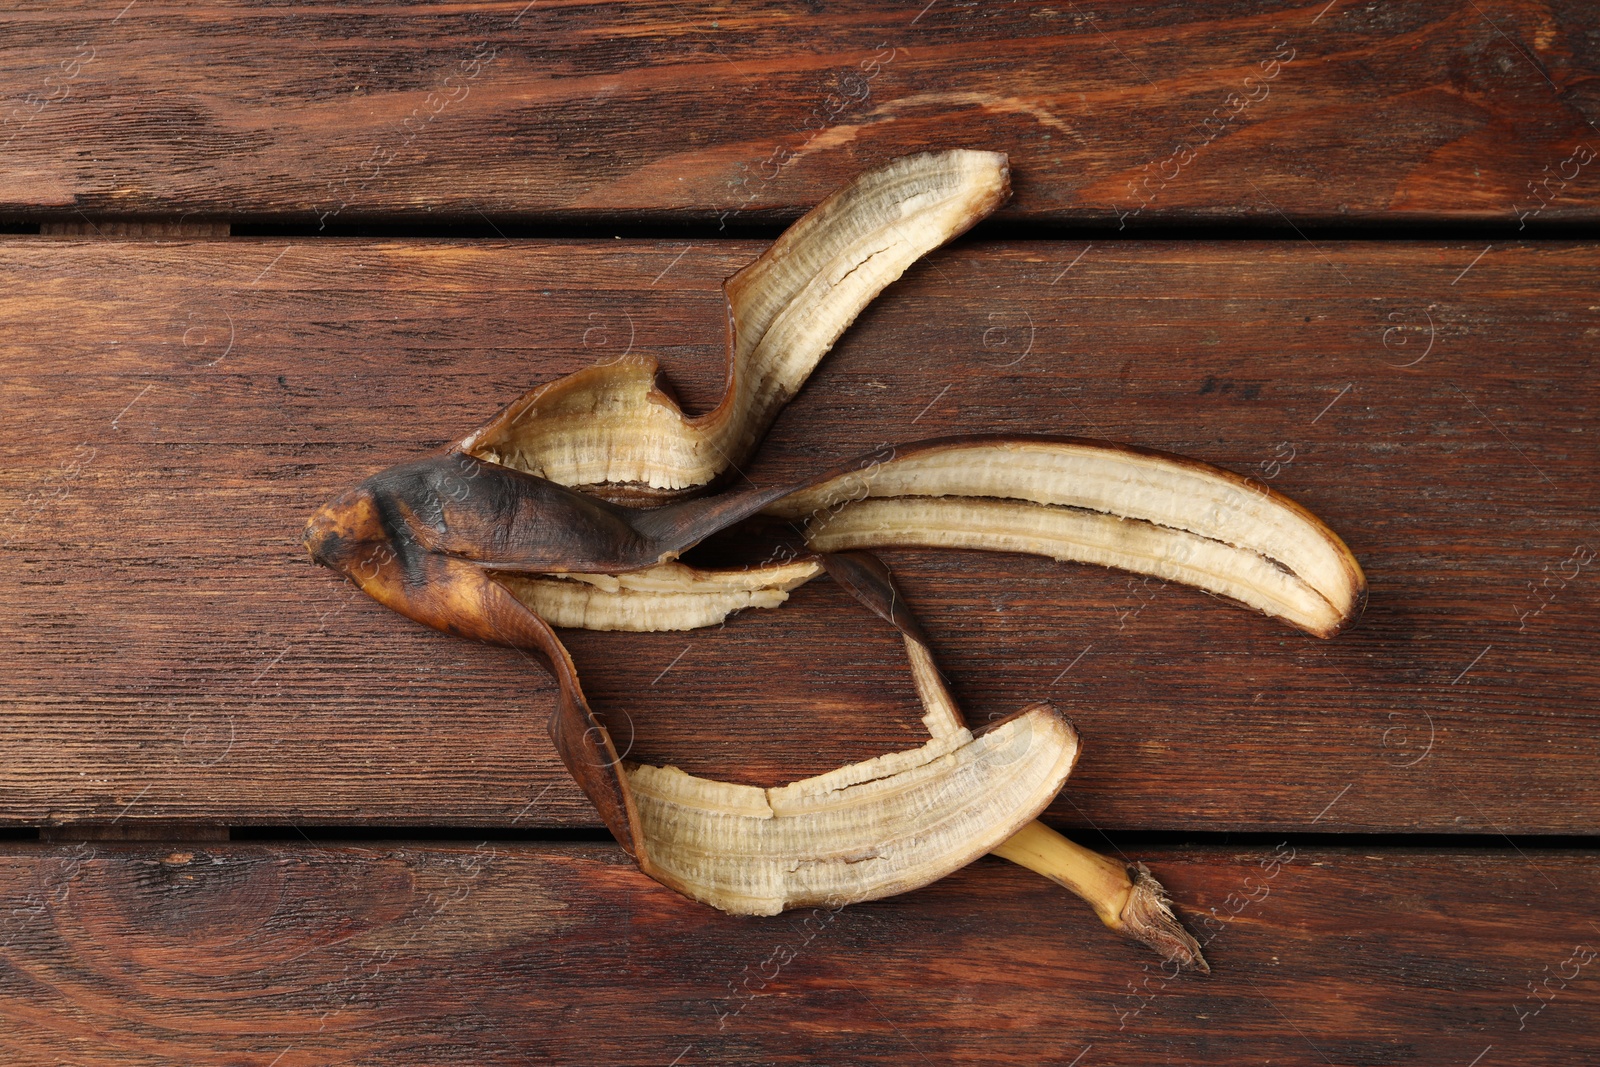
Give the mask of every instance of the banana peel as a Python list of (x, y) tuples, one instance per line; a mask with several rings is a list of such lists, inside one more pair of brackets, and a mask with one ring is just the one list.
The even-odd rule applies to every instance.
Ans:
[[(379, 472), (315, 513), (304, 536), (310, 554), (392, 609), (450, 634), (532, 650), (559, 686), (549, 730), (558, 752), (609, 828), (647, 874), (686, 895), (734, 913), (771, 914), (791, 906), (873, 899), (922, 886), (989, 852), (1044, 873), (1088, 900), (1105, 923), (1187, 966), (1207, 968), (1150, 872), (1096, 855), (1034, 821), (1064, 783), (1079, 753), (1077, 734), (1053, 707), (1038, 703), (980, 731), (969, 730), (941, 681), (925, 636), (871, 547), (922, 546), (1027, 552), (1152, 574), (1207, 590), (1326, 638), (1360, 612), (1366, 581), (1344, 542), (1300, 505), (1229, 472), (1192, 459), (1102, 442), (1056, 437), (956, 437), (887, 448), (815, 477), (773, 488), (722, 487), (857, 313), (912, 263), (994, 210), (1009, 194), (1009, 169), (1002, 154), (959, 150), (904, 158), (857, 178), (789, 229), (765, 254), (727, 281), (729, 348), (725, 396), (707, 415), (687, 417), (661, 384), (653, 360), (633, 358), (595, 366), (529, 391), (476, 431), (429, 456)], [(553, 626), (646, 631), (711, 626), (736, 610), (777, 607), (796, 586), (827, 573), (903, 634), (930, 741), (777, 788), (757, 789), (621, 760)], [(763, 513), (803, 525), (807, 554), (754, 567), (718, 570), (689, 566), (679, 558), (704, 539)]]

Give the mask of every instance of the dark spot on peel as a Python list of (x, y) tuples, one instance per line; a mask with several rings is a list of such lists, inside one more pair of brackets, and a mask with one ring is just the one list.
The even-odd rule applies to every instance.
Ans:
[(304, 539), (312, 560), (322, 566), (339, 569), (339, 562), (347, 557), (350, 547), (349, 543), (343, 535), (332, 531), (318, 531), (314, 527), (308, 527)]

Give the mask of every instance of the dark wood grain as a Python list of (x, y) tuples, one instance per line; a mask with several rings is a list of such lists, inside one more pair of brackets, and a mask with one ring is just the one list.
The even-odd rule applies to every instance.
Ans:
[[(1057, 702), (1082, 730), (1087, 752), (1053, 813), (1069, 824), (1152, 828), (1592, 832), (1600, 813), (1595, 641), (1600, 565), (1576, 562), (1599, 546), (1593, 345), (1600, 250), (1572, 244), (1042, 243), (973, 243), (937, 254), (878, 298), (780, 420), (749, 474), (762, 483), (793, 478), (887, 442), (974, 431), (1075, 433), (1169, 449), (1253, 474), (1305, 503), (1344, 536), (1369, 572), (1372, 602), (1354, 630), (1324, 643), (1190, 590), (1032, 558), (925, 552), (890, 557), (972, 719), (980, 723), (1043, 697)], [(649, 242), (92, 241), (22, 237), (0, 243), (0, 372), (4, 377), (0, 470), (1, 820), (12, 825), (139, 820), (495, 825), (594, 825), (544, 737), (553, 688), (520, 654), (449, 639), (393, 615), (310, 563), (298, 541), (306, 515), (334, 490), (473, 427), (528, 386), (627, 350), (659, 356), (692, 410), (721, 391), (721, 280), (760, 247)], [(769, 786), (916, 742), (923, 736), (898, 640), (829, 582), (812, 583), (779, 610), (735, 616), (725, 628), (681, 634), (568, 634), (588, 691), (632, 757)]]
[(0, 212), (30, 218), (193, 216), (235, 221), (265, 214), (312, 226), (363, 219), (686, 220), (793, 217), (857, 172), (897, 154), (951, 144), (1006, 150), (1019, 168), (1013, 218), (1152, 224), (1217, 220), (1329, 222), (1363, 219), (1550, 221), (1597, 218), (1600, 61), (1585, 0), (1382, 3), (1153, 2), (1139, 5), (875, 3), (828, 11), (786, 2), (733, 8), (676, 3), (550, 5), (503, 1), (362, 8), (233, 4), (32, 4), (0, 15), (5, 80), (0, 89)]
[(1588, 1063), (1600, 1052), (1600, 991), (1591, 895), (1600, 859), (1571, 853), (1360, 851), (1289, 846), (1154, 852), (1146, 857), (1190, 908), (1214, 968), (1211, 978), (1169, 977), (1057, 887), (1003, 861), (986, 859), (923, 890), (881, 902), (759, 919), (726, 917), (650, 883), (614, 847), (483, 843), (475, 847), (236, 845), (7, 847), (0, 858), (0, 1058), (9, 1063), (304, 1065), (357, 1064), (1038, 1064), (1264, 1063), (1280, 1065)]

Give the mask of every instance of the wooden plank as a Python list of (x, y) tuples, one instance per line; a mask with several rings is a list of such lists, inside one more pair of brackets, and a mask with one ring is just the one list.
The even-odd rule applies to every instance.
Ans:
[(225, 4), (40, 4), (0, 15), (7, 83), (0, 104), (0, 215), (55, 218), (181, 215), (236, 221), (263, 214), (314, 227), (380, 217), (528, 220), (765, 220), (796, 215), (851, 175), (888, 157), (933, 146), (970, 145), (1010, 151), (1019, 172), (1011, 218), (1142, 225), (1209, 219), (1340, 223), (1355, 219), (1595, 220), (1600, 196), (1594, 173), (1600, 56), (1591, 43), (1592, 9), (1584, 0), (1357, 4), (1158, 1), (1124, 8), (1038, 2), (993, 6), (876, 2), (828, 13), (781, 3), (742, 9), (665, 2), (605, 5), (494, 2), (390, 6), (361, 11)]
[(724, 916), (650, 883), (613, 846), (486, 843), (476, 846), (8, 846), (0, 856), (0, 1054), (15, 1063), (302, 1065), (599, 1063), (614, 1064), (1021, 1063), (1576, 1064), (1600, 1055), (1592, 892), (1600, 858), (1572, 853), (1361, 851), (1288, 845), (1154, 852), (1147, 857), (1196, 916), (1214, 969), (1211, 977), (1171, 976), (1048, 881), (990, 858), (918, 892), (879, 902), (757, 919)]
[[(1073, 433), (1169, 449), (1256, 475), (1307, 504), (1347, 538), (1371, 578), (1371, 604), (1355, 630), (1323, 643), (1188, 590), (1025, 557), (899, 552), (891, 559), (972, 719), (981, 722), (1041, 697), (1057, 701), (1086, 737), (1086, 754), (1054, 814), (1069, 824), (1152, 828), (1593, 832), (1600, 814), (1596, 634), (1597, 388), (1592, 356), (1600, 248), (1582, 244), (972, 243), (939, 253), (879, 297), (783, 416), (749, 473), (760, 483), (794, 478), (891, 441), (982, 431)], [(400, 619), (310, 564), (298, 541), (305, 516), (334, 490), (473, 427), (528, 386), (625, 351), (658, 355), (692, 410), (721, 389), (722, 278), (757, 253), (757, 243), (340, 241), (83, 241), (22, 237), (0, 242), (0, 367), (5, 379), (0, 499), (3, 757), (0, 818), (11, 826), (128, 819), (472, 825), (593, 825), (543, 735), (553, 689), (519, 654), (453, 640)], [(921, 730), (898, 641), (829, 583), (812, 583), (779, 610), (736, 616), (724, 629), (663, 635), (569, 634), (587, 688), (633, 757), (766, 786), (918, 742)]]

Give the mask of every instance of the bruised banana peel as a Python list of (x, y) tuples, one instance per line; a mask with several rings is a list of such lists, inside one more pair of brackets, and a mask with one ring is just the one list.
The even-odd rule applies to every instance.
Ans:
[[(1149, 872), (1098, 856), (1033, 821), (1060, 788), (1078, 755), (1077, 736), (1053, 708), (1039, 703), (981, 731), (969, 731), (941, 682), (924, 636), (876, 559), (852, 549), (918, 545), (1020, 551), (1158, 575), (1231, 598), (1320, 636), (1332, 636), (1360, 611), (1365, 579), (1345, 544), (1305, 509), (1232, 473), (1187, 458), (1066, 437), (954, 437), (886, 449), (844, 468), (783, 487), (707, 492), (758, 445), (768, 425), (862, 308), (921, 255), (968, 228), (1006, 199), (1010, 172), (1002, 154), (953, 150), (896, 160), (833, 194), (727, 284), (729, 347), (725, 395), (711, 412), (691, 419), (664, 391), (653, 360), (638, 357), (592, 367), (529, 391), (480, 429), (438, 453), (379, 473), (324, 505), (305, 532), (311, 555), (399, 613), (452, 634), (533, 651), (559, 686), (549, 732), (566, 766), (644, 872), (687, 895), (730, 911), (765, 914), (801, 904), (871, 899), (916, 888), (989, 851), (1048, 876), (1088, 900), (1105, 923), (1186, 966), (1207, 967)], [(708, 626), (743, 608), (779, 606), (793, 588), (826, 572), (903, 633), (931, 741), (778, 788), (759, 789), (621, 761), (603, 721), (590, 707), (553, 625), (643, 631)], [(678, 562), (698, 542), (761, 512), (802, 523), (811, 555), (752, 568), (709, 570)]]

